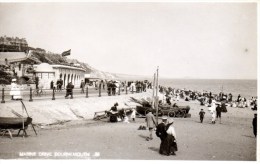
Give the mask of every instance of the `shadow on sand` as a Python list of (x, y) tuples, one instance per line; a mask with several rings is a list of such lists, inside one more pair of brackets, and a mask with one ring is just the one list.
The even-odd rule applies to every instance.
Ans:
[(138, 136), (145, 139), (149, 136), (142, 135), (141, 134)]
[(155, 147), (149, 147), (147, 148), (153, 151), (158, 152), (159, 152), (159, 148)]
[(256, 138), (254, 136), (246, 135), (242, 135), (242, 136), (252, 138)]

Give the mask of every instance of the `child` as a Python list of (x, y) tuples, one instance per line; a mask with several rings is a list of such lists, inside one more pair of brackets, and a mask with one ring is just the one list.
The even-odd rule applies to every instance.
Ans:
[(134, 122), (135, 122), (136, 112), (136, 110), (134, 109), (132, 109), (131, 117)]
[(203, 121), (205, 113), (202, 108), (200, 112), (199, 111), (200, 119), (201, 123), (203, 123)]

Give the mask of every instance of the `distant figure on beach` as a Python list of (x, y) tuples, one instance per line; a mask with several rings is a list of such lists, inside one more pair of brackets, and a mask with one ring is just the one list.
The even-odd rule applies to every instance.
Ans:
[(232, 102), (232, 97), (233, 97), (231, 93), (229, 93), (228, 98), (228, 102)]
[(74, 84), (73, 86), (72, 82), (69, 82), (66, 88), (66, 93), (65, 98), (66, 98), (70, 95), (71, 95), (71, 99), (73, 99), (73, 92)]
[(110, 111), (113, 112), (117, 112), (117, 108), (118, 104), (117, 102), (111, 107)]
[(200, 118), (200, 122), (203, 123), (203, 121), (205, 113), (203, 109), (201, 109), (201, 111), (199, 113)]
[(85, 84), (83, 80), (81, 80), (80, 89), (81, 87), (81, 93), (84, 93)]
[(240, 93), (237, 98), (237, 102), (240, 102), (241, 100), (241, 98)]
[(132, 112), (130, 118), (131, 116), (132, 121), (135, 121), (136, 115), (136, 110), (135, 109), (131, 109)]
[(154, 138), (152, 136), (153, 130), (156, 124), (155, 118), (151, 111), (150, 109), (146, 115), (146, 119), (145, 120), (147, 124), (147, 126), (149, 130), (149, 137), (146, 138), (147, 141), (151, 140)]
[(253, 132), (256, 138), (257, 136), (257, 114), (254, 114), (254, 117), (252, 122), (253, 128)]
[(216, 101), (214, 100), (212, 101), (212, 105), (213, 106), (209, 107), (209, 110), (212, 116), (212, 124), (215, 124), (216, 116)]
[(218, 104), (217, 103), (216, 112), (216, 118), (218, 119), (219, 117), (220, 120), (220, 124), (221, 122), (221, 115), (222, 109), (220, 105)]

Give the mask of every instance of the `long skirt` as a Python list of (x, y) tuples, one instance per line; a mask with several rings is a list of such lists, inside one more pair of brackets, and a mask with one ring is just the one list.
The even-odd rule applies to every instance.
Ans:
[(177, 145), (177, 143), (173, 140), (175, 140), (174, 136), (170, 135), (166, 135), (168, 136), (163, 140), (162, 141), (160, 146), (160, 150), (159, 153), (165, 155), (169, 155), (174, 154), (174, 152), (178, 150)]

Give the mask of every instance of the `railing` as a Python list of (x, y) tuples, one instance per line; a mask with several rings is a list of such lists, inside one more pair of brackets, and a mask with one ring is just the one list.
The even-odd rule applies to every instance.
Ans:
[[(35, 100), (49, 99), (53, 100), (65, 98), (66, 92), (67, 94), (66, 89), (56, 90), (58, 89), (34, 89), (31, 87), (28, 89), (22, 89), (12, 90), (8, 88), (2, 88), (1, 93), (0, 92), (2, 98), (1, 103), (5, 103), (6, 101), (17, 100), (27, 100), (31, 102)], [(103, 88), (100, 86), (95, 88), (86, 86), (83, 90), (82, 88), (77, 88), (72, 90), (72, 98), (84, 97), (87, 98), (92, 97), (113, 96), (127, 94), (132, 94), (140, 92), (144, 92), (141, 90), (135, 91), (135, 89), (134, 88), (124, 87), (111, 88), (109, 87)], [(19, 95), (22, 97), (16, 98), (16, 96), (11, 96), (11, 90), (13, 95), (16, 91), (15, 95)]]

